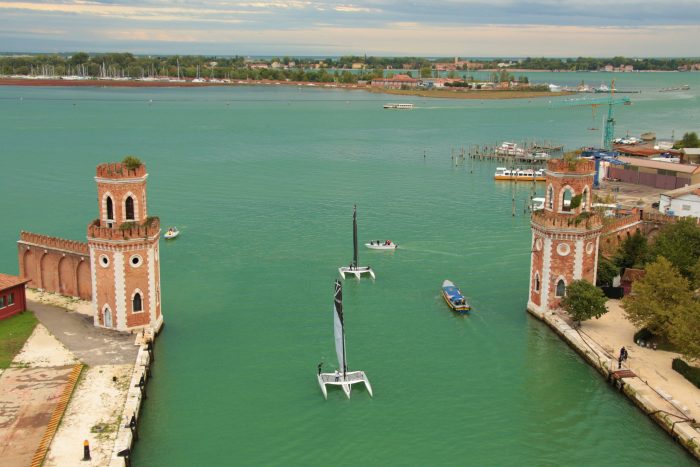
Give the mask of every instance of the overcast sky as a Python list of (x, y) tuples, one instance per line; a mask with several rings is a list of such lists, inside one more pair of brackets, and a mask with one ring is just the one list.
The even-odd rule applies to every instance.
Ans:
[(0, 51), (35, 52), (91, 51), (126, 51), (134, 53), (161, 53), (239, 55), (358, 55), (481, 56), (700, 56), (700, 0), (422, 0), (293, 1), (173, 0), (0, 0)]

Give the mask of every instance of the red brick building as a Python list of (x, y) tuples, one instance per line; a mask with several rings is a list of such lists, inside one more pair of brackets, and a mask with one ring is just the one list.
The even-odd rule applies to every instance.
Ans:
[(547, 163), (545, 206), (543, 210), (533, 213), (531, 223), (532, 232), (530, 288), (528, 306), (529, 311), (541, 314), (557, 308), (566, 291), (567, 286), (573, 281), (583, 279), (595, 284), (599, 243), (602, 227), (602, 222), (599, 216), (591, 210), (591, 193), (595, 168), (594, 161), (580, 160), (573, 162), (561, 160), (552, 160)]
[(14, 276), (0, 273), (0, 320), (16, 314), (25, 310), (26, 306), (25, 288), (29, 280)]
[(132, 170), (121, 163), (100, 164), (96, 171), (99, 217), (87, 226), (87, 242), (80, 242), (26, 232), (22, 232), (18, 244), (18, 258), (21, 275), (28, 278), (29, 286), (52, 292), (93, 301), (94, 325), (123, 331), (151, 326), (157, 331), (162, 327), (159, 255), (160, 224), (158, 217), (148, 217), (146, 190), (147, 171), (144, 164)]

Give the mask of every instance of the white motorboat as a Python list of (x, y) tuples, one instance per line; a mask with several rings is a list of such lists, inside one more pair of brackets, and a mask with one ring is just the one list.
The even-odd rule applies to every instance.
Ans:
[(365, 246), (370, 249), (379, 250), (394, 250), (399, 246), (390, 240), (386, 240), (385, 242), (378, 241), (372, 241), (369, 243), (365, 243)]
[(165, 232), (164, 237), (166, 239), (172, 239), (176, 238), (179, 234), (179, 230), (175, 227), (171, 227)]
[(385, 109), (393, 109), (410, 110), (414, 108), (414, 104), (410, 103), (389, 103), (383, 105), (384, 110)]
[(321, 368), (322, 364), (319, 363), (317, 379), (323, 395), (326, 400), (328, 396), (326, 385), (336, 386), (340, 386), (347, 397), (350, 398), (352, 384), (363, 383), (370, 396), (373, 396), (372, 388), (368, 379), (364, 371), (348, 371), (346, 359), (345, 333), (342, 297), (342, 284), (336, 279), (335, 284), (334, 306), (333, 309), (335, 346), (339, 365), (339, 369), (332, 373), (325, 373), (321, 372)]

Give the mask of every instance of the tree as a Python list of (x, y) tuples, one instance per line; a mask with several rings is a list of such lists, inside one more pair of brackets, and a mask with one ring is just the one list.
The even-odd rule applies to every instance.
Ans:
[(696, 132), (688, 132), (683, 135), (682, 140), (675, 142), (674, 148), (678, 149), (685, 148), (695, 148), (700, 147), (700, 140)]
[(425, 66), (420, 69), (420, 77), (423, 78), (428, 78), (432, 77), (432, 68), (429, 66)]
[(693, 301), (692, 294), (689, 288), (689, 282), (664, 256), (659, 256), (655, 261), (647, 265), (645, 276), (633, 284), (633, 293), (624, 298), (622, 304), (629, 320), (639, 328), (645, 328), (654, 334), (668, 338), (672, 327), (673, 317), (680, 314), (679, 308), (692, 306)]
[(600, 255), (599, 254), (598, 262), (596, 284), (599, 286), (612, 286), (613, 281), (616, 276), (619, 275), (619, 269), (614, 263)]
[(676, 349), (681, 353), (689, 360), (693, 360), (700, 359), (700, 303), (694, 301), (688, 306), (677, 308), (672, 318), (673, 324), (669, 332), (669, 339)]
[(580, 324), (581, 321), (587, 320), (593, 317), (598, 318), (608, 311), (605, 305), (606, 299), (602, 291), (590, 283), (584, 280), (574, 280), (567, 288), (566, 295), (561, 302), (561, 306), (568, 312), (572, 319)]
[(671, 262), (680, 272), (685, 277), (691, 277), (691, 270), (700, 258), (700, 230), (697, 226), (694, 218), (684, 218), (674, 224), (668, 225), (657, 236), (652, 249), (653, 257), (662, 256)]
[(628, 268), (641, 267), (649, 260), (649, 249), (646, 237), (638, 231), (637, 232), (623, 241), (613, 260), (616, 265), (620, 268)]
[(126, 166), (128, 170), (134, 170), (138, 168), (142, 165), (142, 163), (140, 159), (134, 156), (127, 156), (122, 160), (122, 164)]

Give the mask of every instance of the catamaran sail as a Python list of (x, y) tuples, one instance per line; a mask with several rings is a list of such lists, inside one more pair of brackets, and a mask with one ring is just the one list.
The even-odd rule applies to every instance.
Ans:
[(358, 266), (359, 262), (358, 257), (358, 247), (357, 224), (357, 215), (356, 205), (353, 206), (353, 258), (351, 264), (346, 267), (339, 267), (339, 273), (344, 280), (346, 274), (352, 274), (359, 279), (362, 274), (369, 274), (374, 280), (375, 276), (374, 271), (368, 266)]
[(339, 280), (335, 280), (335, 288), (333, 312), (334, 320), (334, 332), (336, 351), (340, 370), (333, 373), (322, 373), (320, 364), (317, 376), (319, 385), (324, 396), (327, 400), (327, 385), (336, 386), (340, 386), (348, 398), (350, 397), (352, 385), (359, 383), (363, 383), (371, 397), (373, 395), (372, 388), (366, 374), (361, 370), (351, 371), (347, 371), (345, 343), (344, 320), (342, 298), (342, 286)]
[(335, 283), (334, 310), (334, 327), (335, 343), (339, 366), (342, 370), (344, 376), (347, 372), (345, 342), (344, 327), (342, 303), (342, 285), (337, 279)]

